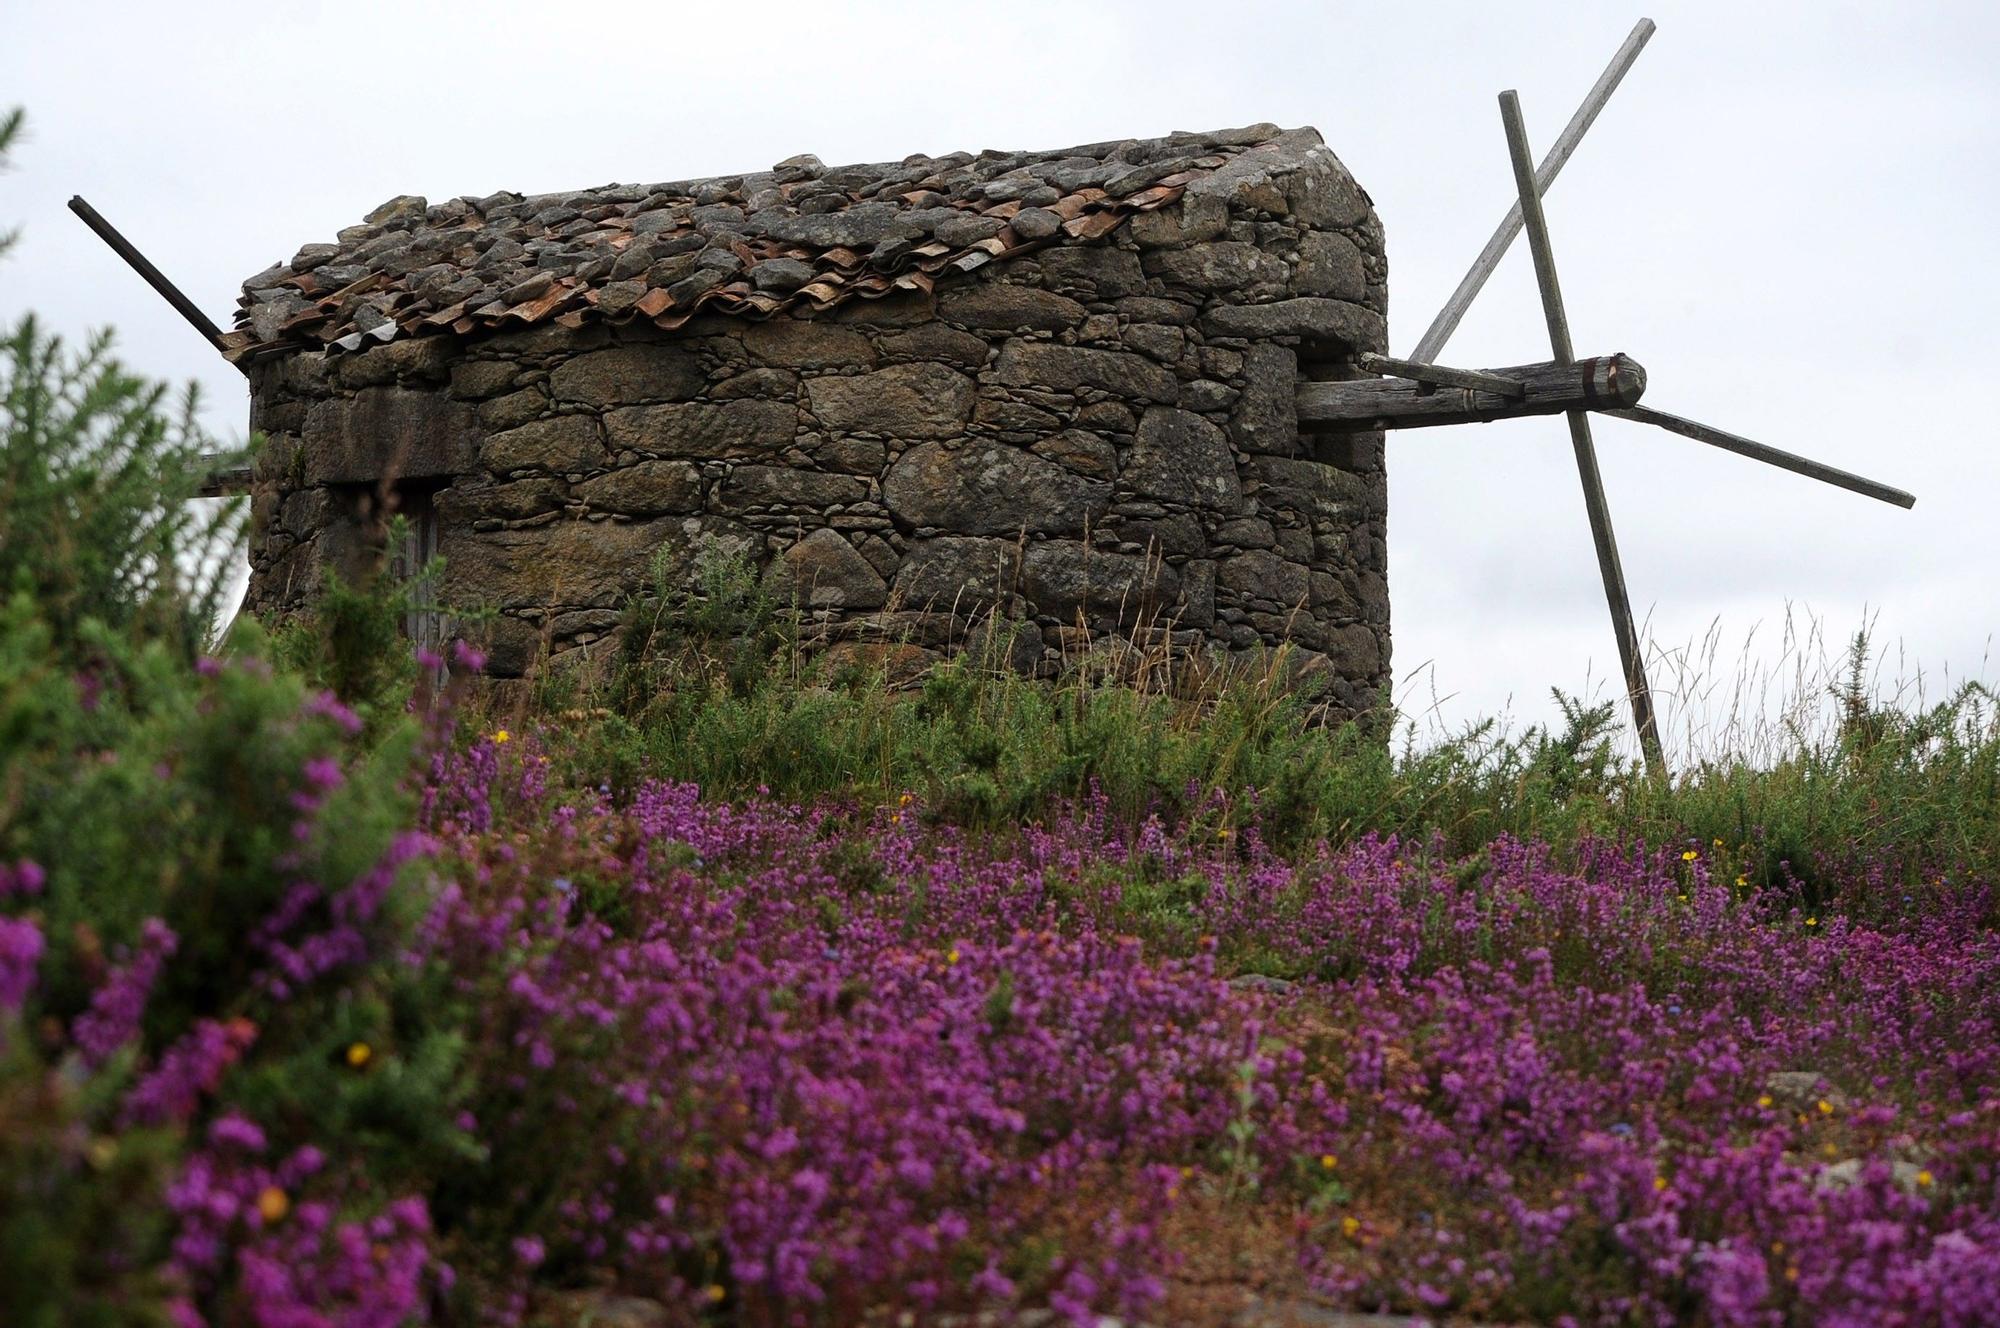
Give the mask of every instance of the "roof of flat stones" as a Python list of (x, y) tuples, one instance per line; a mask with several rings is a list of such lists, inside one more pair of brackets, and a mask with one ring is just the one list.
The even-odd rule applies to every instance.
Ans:
[(938, 279), (1048, 245), (1099, 241), (1136, 213), (1168, 206), (1192, 191), (1214, 190), (1229, 196), (1327, 152), (1317, 131), (1260, 124), (1239, 129), (1107, 142), (1039, 152), (989, 151), (830, 168), (806, 154), (749, 175), (523, 196), (509, 191), (436, 203), (410, 194), (389, 200), (329, 243), (313, 244), (245, 282), (235, 329), (223, 338), (231, 359), (253, 361), (300, 350), (353, 351), (402, 338), (448, 333), (470, 336), (537, 325), (646, 320), (671, 330), (702, 311), (757, 318), (786, 313), (809, 316), (849, 301), (932, 288)]

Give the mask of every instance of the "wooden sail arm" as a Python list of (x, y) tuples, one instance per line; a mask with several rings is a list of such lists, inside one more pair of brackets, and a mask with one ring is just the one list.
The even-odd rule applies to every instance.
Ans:
[[(224, 334), (212, 320), (128, 240), (79, 195), (71, 198), (68, 208), (144, 280), (212, 346), (219, 351), (226, 351)], [(249, 373), (247, 366), (238, 365), (239, 372)]]
[(1602, 412), (1618, 418), (1649, 424), (1703, 443), (1906, 509), (1912, 508), (1917, 499), (1907, 491), (1698, 422), (1646, 407), (1629, 407)]
[(1425, 427), (1564, 413), (1573, 410), (1615, 410), (1636, 406), (1646, 387), (1646, 370), (1628, 355), (1616, 354), (1566, 363), (1547, 362), (1480, 371), (1480, 376), (1508, 380), (1521, 386), (1519, 396), (1461, 386), (1443, 386), (1402, 377), (1301, 383), (1297, 389), (1298, 423), (1306, 433)]

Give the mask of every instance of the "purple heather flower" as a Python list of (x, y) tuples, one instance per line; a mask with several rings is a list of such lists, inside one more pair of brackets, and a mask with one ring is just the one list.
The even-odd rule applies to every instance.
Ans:
[(38, 965), (44, 950), (44, 937), (34, 920), (0, 917), (0, 1013), (10, 1014), (19, 1011), (35, 984)]

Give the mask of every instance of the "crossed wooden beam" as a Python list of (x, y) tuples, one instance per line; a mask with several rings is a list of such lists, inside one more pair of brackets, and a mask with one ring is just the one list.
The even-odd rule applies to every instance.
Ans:
[[(1356, 357), (1357, 368), (1380, 377), (1301, 384), (1298, 390), (1299, 423), (1308, 433), (1420, 427), (1562, 413), (1567, 419), (1606, 598), (1609, 606), (1633, 716), (1649, 771), (1666, 773), (1657, 721), (1593, 443), (1589, 416), (1593, 411), (1643, 423), (1907, 509), (1916, 499), (1902, 490), (1735, 434), (1638, 404), (1647, 384), (1644, 368), (1623, 354), (1576, 360), (1542, 204), (1543, 196), (1656, 29), (1652, 20), (1642, 18), (1627, 38), (1540, 164), (1533, 164), (1517, 93), (1509, 89), (1498, 98), (1519, 197), (1407, 360), (1366, 353)], [(1508, 248), (1526, 228), (1553, 355), (1549, 362), (1478, 371), (1438, 366), (1436, 358)]]

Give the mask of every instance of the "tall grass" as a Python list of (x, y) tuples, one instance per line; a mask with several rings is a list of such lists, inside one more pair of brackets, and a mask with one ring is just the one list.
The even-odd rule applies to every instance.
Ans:
[[(1555, 692), (1560, 721), (1512, 729), (1491, 719), (1442, 733), (1399, 715), (1342, 725), (1287, 683), (1294, 673), (1284, 650), (1248, 673), (1130, 648), (1093, 654), (1111, 665), (1035, 681), (976, 653), (937, 664), (911, 683), (827, 666), (799, 645), (802, 629), (740, 569), (713, 567), (698, 593), (660, 593), (635, 603), (621, 653), (598, 666), (543, 671), (513, 712), (490, 711), (489, 726), (543, 722), (562, 728), (558, 776), (620, 795), (647, 777), (692, 781), (713, 794), (880, 804), (914, 792), (939, 816), (974, 829), (1002, 829), (1048, 816), (1060, 803), (1095, 792), (1121, 820), (1212, 818), (1220, 828), (1252, 822), (1279, 849), (1393, 834), (1448, 855), (1474, 853), (1500, 835), (1545, 840), (1565, 854), (1597, 841), (1727, 849), (1746, 887), (1787, 886), (1815, 905), (1857, 872), (1887, 873), (1912, 890), (1935, 890), (1948, 866), (1977, 872), (2000, 867), (2000, 711), (1987, 687), (1970, 682), (1931, 702), (1915, 686), (1883, 681), (1869, 636), (1858, 632), (1839, 653), (1814, 652), (1818, 629), (1788, 629), (1788, 684), (1741, 672), (1729, 684), (1700, 674), (1691, 655), (1666, 679), (1686, 725), (1672, 776), (1652, 778), (1626, 753), (1615, 701), (1592, 703)], [(1720, 722), (1691, 717), (1726, 696)]]

